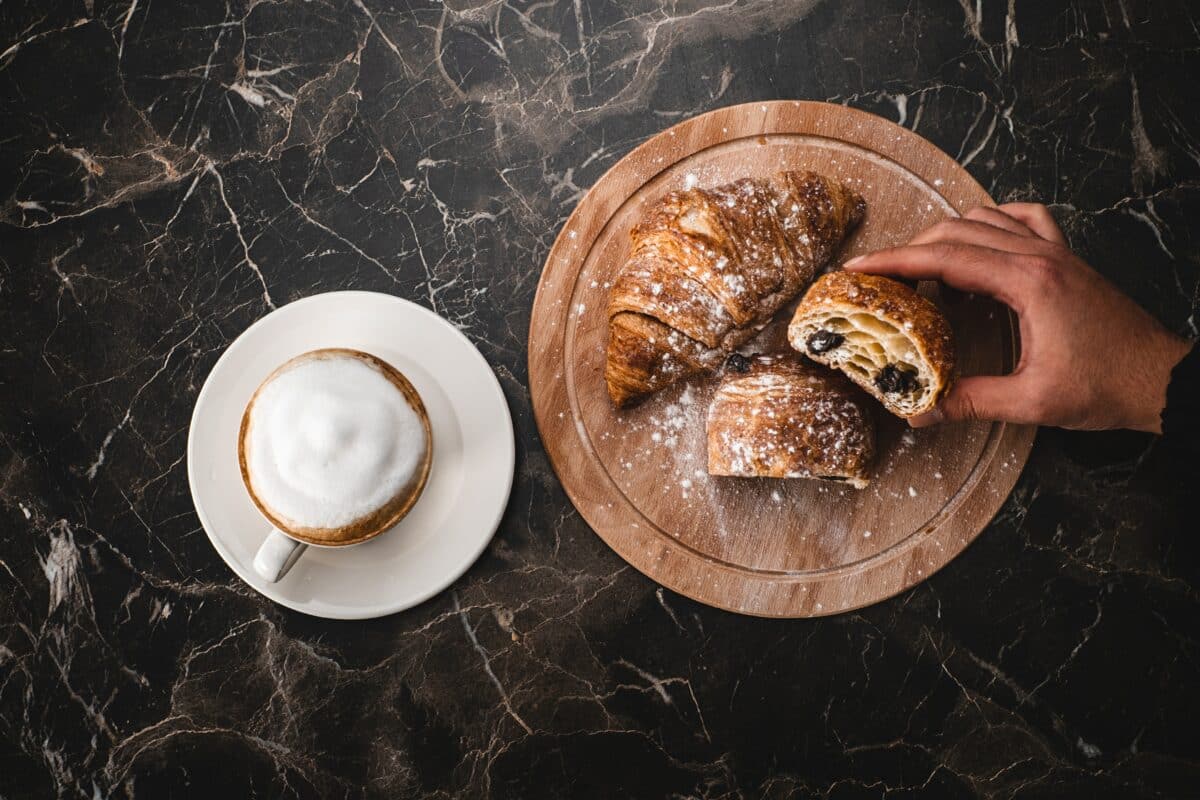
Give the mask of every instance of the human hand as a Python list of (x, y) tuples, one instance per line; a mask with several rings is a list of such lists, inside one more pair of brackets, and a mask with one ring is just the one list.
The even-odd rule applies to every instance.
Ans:
[(979, 207), (961, 218), (939, 222), (904, 246), (882, 250), (847, 262), (845, 269), (912, 279), (940, 280), (957, 289), (991, 296), (1012, 308), (1018, 314), (1021, 345), (1020, 360), (1010, 375), (960, 378), (936, 410), (909, 420), (917, 428), (948, 420), (995, 420), (1091, 430), (1127, 428), (1158, 433), (1172, 369), (1190, 349), (1190, 343), (1176, 336), (1073, 253), (1045, 205), (1012, 202), (997, 208)]

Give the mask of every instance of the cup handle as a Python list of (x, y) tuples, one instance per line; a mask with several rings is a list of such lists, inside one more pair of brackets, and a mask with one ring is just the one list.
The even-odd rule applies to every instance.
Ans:
[(287, 574), (307, 548), (306, 544), (293, 540), (277, 530), (273, 529), (260, 546), (253, 560), (253, 568), (258, 575), (272, 583), (279, 581)]

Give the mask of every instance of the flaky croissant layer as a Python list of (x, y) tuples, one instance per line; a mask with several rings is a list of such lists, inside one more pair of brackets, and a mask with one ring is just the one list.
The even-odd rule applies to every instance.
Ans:
[(811, 171), (783, 171), (774, 182), (748, 178), (708, 189), (696, 188), (669, 193), (652, 205), (631, 234), (629, 257), (615, 279), (608, 305), (610, 329), (606, 368), (607, 387), (614, 404), (625, 407), (684, 378), (716, 369), (727, 355), (759, 331), (787, 303), (805, 289), (866, 212), (863, 198), (842, 184)]

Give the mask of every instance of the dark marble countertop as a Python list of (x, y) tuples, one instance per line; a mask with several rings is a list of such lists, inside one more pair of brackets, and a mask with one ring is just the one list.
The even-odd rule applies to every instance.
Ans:
[[(533, 423), (526, 380), (527, 319), (543, 259), (558, 229), (586, 189), (632, 147), (671, 123), (719, 106), (761, 99), (823, 99), (877, 112), (926, 136), (964, 165), (996, 198), (1047, 201), (1077, 250), (1176, 331), (1195, 336), (1200, 240), (1200, 10), (1186, 0), (920, 0), (422, 2), (67, 0), (0, 5), (0, 798), (370, 797), (1195, 798), (1200, 779), (1200, 600), (1192, 491), (1146, 435), (1042, 430), (1019, 484), (995, 521), (961, 557), (913, 591), (859, 612), (822, 620), (766, 621), (717, 612), (659, 588), (622, 562), (580, 521), (551, 471)], [(485, 555), (449, 590), (409, 612), (367, 622), (325, 622), (272, 605), (232, 575), (201, 531), (187, 488), (185, 449), (190, 412), (204, 378), (230, 340), (271, 309), (318, 292), (350, 288), (389, 292), (425, 304), (462, 328), (497, 370), (519, 433), (516, 487), (502, 526)]]

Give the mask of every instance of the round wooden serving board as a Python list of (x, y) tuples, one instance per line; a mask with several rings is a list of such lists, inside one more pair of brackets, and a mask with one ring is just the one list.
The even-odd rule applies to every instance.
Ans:
[[(549, 254), (534, 303), (529, 344), (530, 383), (536, 420), (555, 470), (580, 514), (621, 557), (660, 584), (701, 602), (737, 612), (772, 617), (809, 617), (851, 610), (890, 597), (929, 577), (969, 544), (1001, 507), (1026, 461), (1035, 434), (1032, 427), (979, 423), (914, 431), (879, 408), (879, 453), (871, 486), (861, 491), (812, 480), (713, 478), (706, 475), (705, 418), (714, 378), (673, 386), (634, 409), (619, 411), (612, 407), (604, 383), (608, 287), (627, 255), (629, 231), (648, 203), (685, 184), (712, 186), (746, 176), (770, 178), (784, 169), (808, 168), (848, 183), (868, 200), (867, 218), (837, 254), (837, 261), (903, 242), (936, 221), (991, 202), (986, 192), (954, 161), (916, 134), (875, 116), (840, 106), (808, 102), (772, 102), (724, 108), (680, 123), (639, 146), (602, 177), (574, 211)], [(969, 298), (944, 306), (955, 332), (962, 375), (1011, 370), (1017, 342), (1012, 319), (1006, 308), (984, 298)], [(764, 332), (755, 346), (764, 351), (782, 348), (790, 306)]]

